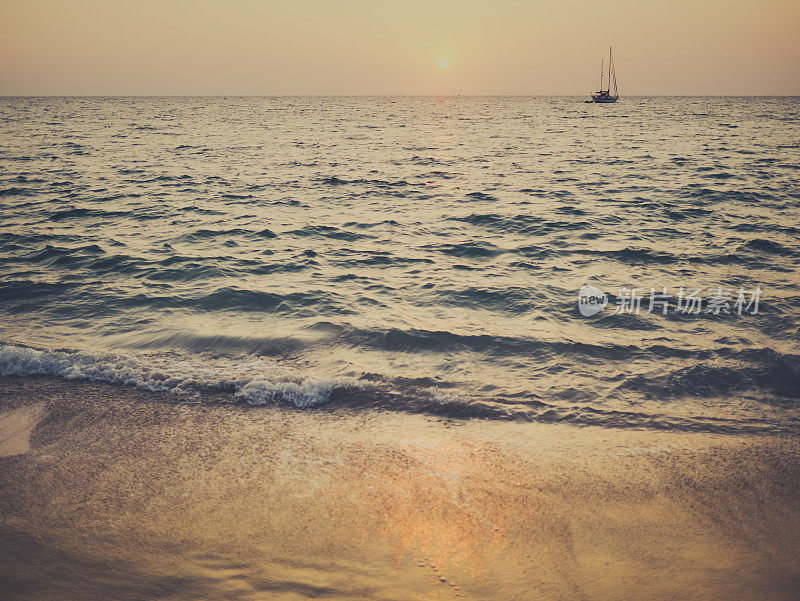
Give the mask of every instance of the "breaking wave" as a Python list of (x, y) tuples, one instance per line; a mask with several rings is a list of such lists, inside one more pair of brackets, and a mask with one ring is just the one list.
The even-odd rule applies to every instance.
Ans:
[(277, 402), (286, 402), (298, 407), (308, 407), (327, 402), (337, 380), (323, 378), (296, 378), (263, 359), (255, 359), (242, 363), (231, 363), (218, 367), (197, 364), (185, 358), (176, 361), (174, 357), (151, 357), (147, 362), (133, 355), (40, 350), (12, 345), (0, 345), (0, 376), (55, 376), (70, 380), (96, 381), (135, 387), (149, 391), (196, 395), (211, 392), (230, 393), (252, 405), (260, 405)]

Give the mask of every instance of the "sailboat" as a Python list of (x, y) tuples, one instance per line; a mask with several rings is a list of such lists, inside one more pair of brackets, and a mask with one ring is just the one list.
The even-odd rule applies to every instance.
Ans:
[[(613, 64), (612, 48), (609, 46), (608, 81), (607, 88), (603, 90), (604, 66), (601, 58), (600, 86), (599, 91), (592, 95), (592, 99), (585, 102), (600, 103), (613, 103), (617, 101), (619, 97), (617, 88), (617, 84), (615, 70)], [(612, 92), (612, 85), (613, 87), (613, 95)]]

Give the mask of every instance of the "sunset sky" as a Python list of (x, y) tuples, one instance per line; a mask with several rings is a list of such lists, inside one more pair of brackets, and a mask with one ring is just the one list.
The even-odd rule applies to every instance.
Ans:
[(600, 61), (613, 43), (620, 89), (623, 94), (800, 94), (800, 3), (796, 0), (604, 0), (304, 0), (282, 1), (260, 0), (0, 0), (0, 95), (355, 94), (585, 94), (597, 87)]

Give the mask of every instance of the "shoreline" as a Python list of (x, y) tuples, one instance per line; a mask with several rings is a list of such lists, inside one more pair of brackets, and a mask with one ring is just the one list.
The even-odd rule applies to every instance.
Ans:
[(448, 419), (373, 410), (306, 410), (207, 403), (108, 384), (63, 381), (52, 377), (3, 378), (0, 393), (0, 436), (12, 441), (10, 454), (0, 457), (0, 586), (10, 598), (296, 599), (327, 596), (345, 599), (718, 599), (793, 599), (800, 589), (800, 439), (790, 436), (750, 436)]

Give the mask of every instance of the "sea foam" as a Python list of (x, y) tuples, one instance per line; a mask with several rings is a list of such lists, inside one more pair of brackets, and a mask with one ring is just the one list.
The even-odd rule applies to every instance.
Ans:
[(44, 375), (61, 377), (68, 380), (86, 380), (133, 386), (149, 391), (196, 395), (206, 392), (228, 392), (252, 405), (262, 405), (279, 402), (291, 403), (297, 407), (309, 407), (327, 402), (335, 386), (349, 385), (344, 380), (329, 378), (298, 378), (289, 371), (264, 359), (258, 358), (241, 361), (230, 359), (219, 359), (201, 364), (194, 360), (169, 353), (142, 357), (124, 354), (42, 350), (14, 345), (0, 345), (0, 376), (27, 376)]

